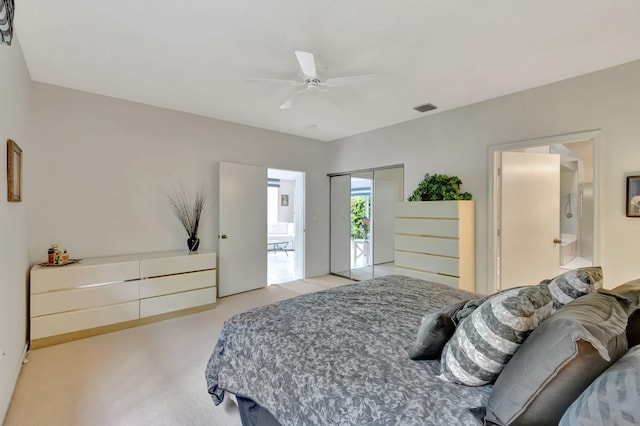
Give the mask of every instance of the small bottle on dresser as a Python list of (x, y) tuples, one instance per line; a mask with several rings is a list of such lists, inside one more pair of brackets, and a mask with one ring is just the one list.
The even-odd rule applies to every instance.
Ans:
[(60, 265), (62, 262), (62, 251), (59, 249), (57, 244), (54, 244), (53, 247), (54, 255), (54, 259), (53, 263), (57, 265)]

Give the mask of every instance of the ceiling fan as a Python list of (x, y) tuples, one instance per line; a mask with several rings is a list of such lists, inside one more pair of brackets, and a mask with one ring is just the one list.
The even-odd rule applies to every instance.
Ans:
[(301, 81), (264, 78), (248, 78), (245, 80), (254, 81), (259, 81), (275, 83), (281, 83), (293, 86), (302, 86), (303, 88), (299, 90), (286, 100), (279, 108), (285, 110), (292, 108), (295, 100), (301, 95), (311, 93), (316, 94), (328, 91), (328, 88), (348, 86), (376, 76), (373, 74), (362, 75), (332, 78), (321, 81), (317, 74), (314, 56), (312, 53), (303, 51), (296, 51), (294, 52), (300, 67)]

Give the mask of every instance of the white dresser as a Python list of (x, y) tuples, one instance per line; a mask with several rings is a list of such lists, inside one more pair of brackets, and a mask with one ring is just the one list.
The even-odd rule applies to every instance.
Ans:
[(216, 254), (209, 252), (189, 253), (185, 251), (84, 259), (77, 263), (64, 266), (33, 266), (30, 275), (30, 337), (32, 349), (135, 326), (212, 308), (216, 301)]
[(475, 257), (474, 202), (469, 200), (458, 201), (401, 202), (396, 205), (395, 233), (395, 273), (440, 283), (470, 291), (475, 291)]

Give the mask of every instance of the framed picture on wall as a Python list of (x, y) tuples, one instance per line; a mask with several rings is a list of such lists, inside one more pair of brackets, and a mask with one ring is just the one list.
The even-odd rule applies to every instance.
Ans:
[(635, 176), (628, 176), (626, 186), (626, 217), (640, 217), (640, 175)]
[(22, 150), (14, 141), (9, 139), (7, 142), (7, 184), (8, 188), (7, 193), (8, 202), (18, 202), (22, 201)]
[(289, 206), (289, 195), (281, 195), (280, 197), (281, 201), (280, 205), (283, 206)]

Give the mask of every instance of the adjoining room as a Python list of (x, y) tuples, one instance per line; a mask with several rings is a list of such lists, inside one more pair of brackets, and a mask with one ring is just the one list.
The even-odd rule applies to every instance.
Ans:
[(279, 284), (297, 280), (304, 277), (304, 217), (305, 182), (303, 172), (272, 169), (268, 169), (267, 202), (267, 264), (268, 272), (267, 285)]

